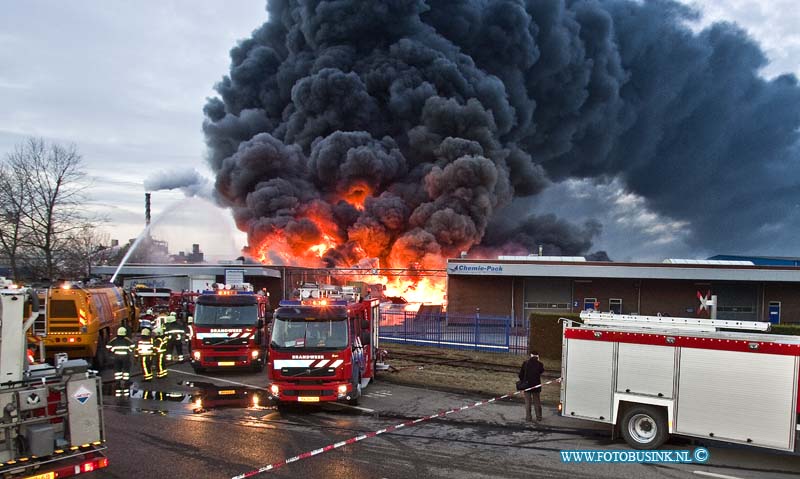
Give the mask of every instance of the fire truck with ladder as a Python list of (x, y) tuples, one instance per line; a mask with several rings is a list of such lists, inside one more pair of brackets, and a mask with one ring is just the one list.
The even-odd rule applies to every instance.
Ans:
[(268, 360), (268, 391), (270, 401), (279, 405), (292, 402), (314, 403), (336, 401), (357, 405), (363, 388), (375, 377), (380, 298), (362, 299), (354, 287), (348, 286), (319, 285), (308, 283), (299, 288), (299, 299), (281, 301), (274, 314)]
[(262, 371), (266, 360), (268, 329), (267, 325), (269, 305), (269, 294), (255, 293), (249, 284), (228, 285), (224, 284), (216, 284), (214, 290), (206, 290), (196, 297), (193, 321), (190, 334), (191, 354), (191, 365), (197, 373), (209, 368), (249, 367), (257, 371)]
[(102, 395), (100, 379), (84, 359), (68, 360), (65, 353), (56, 354), (55, 367), (47, 364), (33, 364), (30, 355), (26, 354), (26, 332), (33, 327), (39, 335), (46, 333), (46, 319), (39, 309), (39, 298), (34, 290), (17, 287), (0, 277), (0, 408), (2, 412), (0, 423), (0, 478), (54, 479), (74, 476), (108, 467), (102, 412)]
[(800, 404), (799, 372), (800, 364), (800, 337), (766, 334), (770, 323), (726, 320), (628, 315), (586, 311), (581, 313), (582, 324), (564, 319), (560, 407), (561, 415), (605, 423), (612, 427), (612, 435), (620, 434), (631, 447), (638, 449), (657, 449), (672, 435), (762, 447), (798, 453)]

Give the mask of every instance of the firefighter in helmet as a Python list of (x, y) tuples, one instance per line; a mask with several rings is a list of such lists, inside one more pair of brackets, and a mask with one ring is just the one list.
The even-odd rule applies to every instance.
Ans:
[(169, 360), (184, 361), (183, 348), (183, 341), (185, 334), (184, 328), (177, 320), (176, 313), (172, 312), (166, 319), (166, 328), (165, 332), (167, 339), (167, 347), (166, 360), (171, 361)]
[(153, 347), (155, 354), (155, 364), (154, 369), (157, 378), (162, 378), (167, 376), (167, 372), (164, 363), (164, 358), (167, 351), (167, 339), (164, 335), (163, 329), (160, 326), (154, 329)]
[(144, 381), (149, 381), (153, 379), (153, 365), (155, 354), (154, 344), (152, 339), (150, 330), (146, 328), (142, 330), (140, 338), (137, 343), (137, 355), (140, 358)]
[(106, 348), (113, 354), (114, 374), (114, 378), (116, 382), (115, 397), (129, 396), (128, 382), (130, 378), (130, 374), (132, 362), (132, 357), (137, 347), (133, 343), (127, 336), (127, 330), (124, 326), (117, 329), (117, 336), (106, 344)]
[(194, 335), (194, 325), (193, 316), (187, 316), (187, 339), (188, 337), (187, 346), (188, 352), (191, 356), (192, 350), (192, 342)]
[(147, 309), (145, 313), (140, 316), (139, 321), (139, 325), (140, 331), (146, 329), (150, 329), (153, 327), (152, 324), (155, 317), (152, 309)]

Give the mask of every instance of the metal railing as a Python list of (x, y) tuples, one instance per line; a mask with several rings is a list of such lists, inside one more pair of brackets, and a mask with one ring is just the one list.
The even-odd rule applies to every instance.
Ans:
[(528, 335), (527, 328), (514, 327), (510, 317), (489, 317), (478, 315), (456, 315), (443, 312), (385, 311), (381, 311), (379, 327), (379, 339), (383, 342), (412, 344), (428, 346), (498, 352), (524, 353), (527, 351)]

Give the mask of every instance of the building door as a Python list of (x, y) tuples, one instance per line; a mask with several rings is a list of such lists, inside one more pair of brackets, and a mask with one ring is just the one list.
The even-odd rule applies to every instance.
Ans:
[(584, 298), (584, 305), (583, 310), (599, 310), (599, 305), (596, 305), (597, 301), (597, 298)]
[(777, 301), (769, 301), (769, 320), (771, 324), (776, 324), (780, 323), (781, 302)]
[(613, 298), (609, 299), (609, 307), (610, 311), (616, 314), (622, 314), (623, 310), (622, 309), (622, 299), (616, 298)]

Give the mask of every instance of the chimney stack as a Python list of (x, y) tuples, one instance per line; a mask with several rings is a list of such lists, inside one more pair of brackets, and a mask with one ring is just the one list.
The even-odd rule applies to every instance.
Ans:
[(145, 193), (145, 217), (146, 227), (150, 225), (151, 217), (151, 193)]

